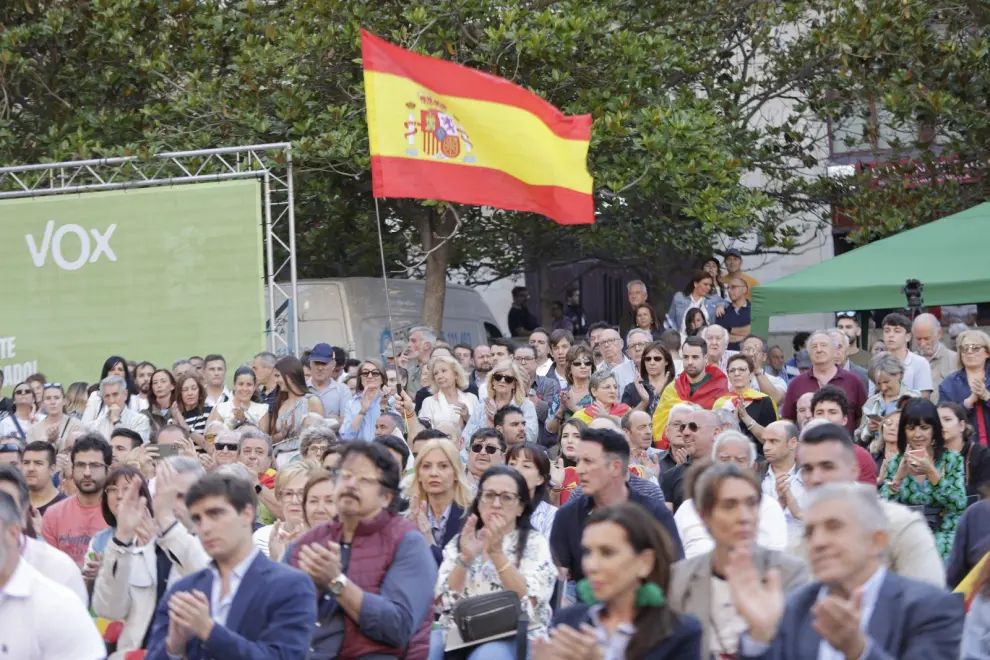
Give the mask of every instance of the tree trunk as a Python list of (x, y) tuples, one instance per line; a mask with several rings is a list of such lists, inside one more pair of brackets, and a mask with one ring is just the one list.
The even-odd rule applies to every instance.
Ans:
[(427, 256), (425, 294), (422, 315), (423, 325), (433, 328), (439, 336), (442, 330), (446, 283), (446, 274), (450, 251), (450, 241), (444, 241), (445, 237), (449, 236), (456, 224), (452, 213), (434, 207), (424, 209), (418, 220), (423, 251), (435, 250)]

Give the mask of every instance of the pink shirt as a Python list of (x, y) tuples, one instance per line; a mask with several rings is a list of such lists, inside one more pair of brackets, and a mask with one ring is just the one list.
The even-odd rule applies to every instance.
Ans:
[(56, 548), (70, 556), (80, 567), (85, 561), (85, 556), (90, 540), (97, 532), (108, 527), (103, 517), (101, 504), (87, 507), (81, 505), (77, 497), (71, 497), (51, 506), (44, 515), (42, 525), (42, 536), (49, 545)]

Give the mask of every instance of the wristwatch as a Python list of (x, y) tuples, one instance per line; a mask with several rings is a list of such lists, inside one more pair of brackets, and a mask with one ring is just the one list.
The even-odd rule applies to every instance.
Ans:
[(349, 583), (348, 578), (342, 573), (328, 583), (329, 591), (334, 596), (340, 596)]

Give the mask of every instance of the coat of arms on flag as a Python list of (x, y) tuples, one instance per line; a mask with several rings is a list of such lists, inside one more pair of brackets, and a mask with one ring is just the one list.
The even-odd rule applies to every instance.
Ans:
[(423, 155), (440, 160), (455, 160), (465, 163), (475, 163), (477, 159), (471, 154), (472, 146), (465, 128), (448, 110), (445, 104), (428, 93), (420, 92), (416, 100), (406, 103), (408, 118), (404, 124), (405, 136), (409, 145), (406, 150), (407, 155), (418, 157)]

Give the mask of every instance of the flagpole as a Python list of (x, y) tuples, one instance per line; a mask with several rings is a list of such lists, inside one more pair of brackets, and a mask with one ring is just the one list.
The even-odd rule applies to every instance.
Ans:
[(376, 216), (376, 225), (379, 243), (383, 282), (386, 302), (390, 340), (393, 352), (393, 359), (399, 357), (395, 354), (396, 348), (396, 338), (394, 332), (391, 307), (388, 284), (387, 271), (384, 250), (382, 225), (379, 208), (378, 198), (374, 197)]

